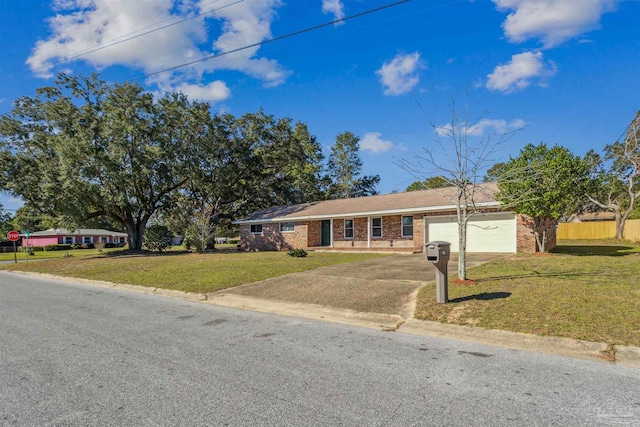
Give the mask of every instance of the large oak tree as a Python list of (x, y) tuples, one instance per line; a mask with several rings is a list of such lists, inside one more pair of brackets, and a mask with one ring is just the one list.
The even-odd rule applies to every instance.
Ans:
[(0, 149), (3, 163), (0, 169), (4, 188), (40, 211), (56, 217), (62, 217), (70, 224), (80, 224), (89, 219), (103, 216), (121, 224), (128, 232), (130, 249), (139, 250), (147, 223), (154, 213), (168, 207), (173, 192), (187, 183), (192, 162), (192, 152), (206, 128), (210, 116), (208, 104), (190, 102), (183, 94), (168, 94), (158, 99), (135, 84), (108, 84), (97, 77), (77, 77), (60, 74), (54, 86), (38, 89), (34, 97), (24, 97), (16, 100), (13, 111), (0, 120)]

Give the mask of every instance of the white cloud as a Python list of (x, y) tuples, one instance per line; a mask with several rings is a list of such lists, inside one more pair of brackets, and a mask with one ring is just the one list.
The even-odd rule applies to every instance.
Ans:
[[(482, 119), (475, 123), (468, 125), (466, 129), (462, 127), (456, 130), (460, 134), (465, 133), (468, 136), (482, 137), (485, 133), (496, 134), (504, 134), (521, 129), (526, 126), (526, 122), (521, 119), (515, 119), (510, 122), (502, 119)], [(436, 127), (435, 132), (441, 136), (447, 136), (451, 135), (453, 128), (451, 124), (448, 124)]]
[(378, 153), (385, 152), (391, 150), (394, 146), (394, 142), (381, 139), (381, 133), (373, 132), (369, 132), (364, 136), (360, 142), (360, 151), (370, 151), (374, 153)]
[[(333, 14), (336, 19), (341, 19), (345, 16), (343, 3), (339, 0), (322, 0), (322, 9), (323, 13), (328, 14)], [(340, 22), (335, 25), (343, 24), (345, 22)]]
[(217, 102), (225, 100), (229, 98), (231, 94), (231, 91), (223, 81), (218, 80), (207, 84), (193, 84), (183, 83), (174, 87), (174, 90), (181, 92), (188, 96), (191, 99), (203, 101)]
[(560, 44), (567, 40), (599, 27), (600, 18), (605, 13), (614, 11), (620, 0), (493, 0), (498, 10), (510, 12), (503, 24), (504, 33), (510, 42), (519, 43), (534, 38), (540, 39), (546, 49)]
[[(118, 65), (135, 68), (146, 74), (155, 72), (217, 53), (225, 52), (254, 43), (258, 43), (272, 37), (270, 27), (276, 15), (276, 9), (282, 5), (282, 0), (245, 0), (239, 4), (236, 0), (223, 0), (213, 3), (209, 0), (165, 0), (143, 1), (119, 0), (53, 0), (51, 6), (59, 13), (48, 20), (51, 34), (49, 38), (37, 42), (27, 62), (33, 72), (42, 77), (52, 77), (55, 63), (76, 55), (180, 20), (198, 13), (210, 12), (203, 16), (72, 59), (85, 62), (99, 70), (114, 65)], [(162, 75), (159, 80), (207, 86), (211, 95), (216, 95), (214, 89), (220, 86), (207, 83), (203, 76), (221, 69), (236, 70), (261, 80), (269, 87), (283, 83), (289, 73), (276, 61), (258, 56), (259, 45), (256, 47), (195, 64)], [(204, 50), (200, 48), (206, 42), (210, 43), (212, 50)]]
[(416, 52), (409, 54), (398, 54), (392, 61), (383, 63), (383, 66), (375, 72), (380, 78), (381, 82), (385, 88), (384, 95), (391, 95), (395, 96), (410, 92), (419, 82), (418, 69), (423, 67), (420, 60), (420, 52)]
[[(261, 42), (272, 37), (270, 26), (276, 15), (276, 9), (283, 4), (281, 0), (247, 0), (235, 5), (215, 12), (215, 17), (224, 21), (223, 26), (223, 34), (214, 42), (213, 47), (222, 52), (227, 52), (244, 46)], [(276, 86), (284, 82), (290, 72), (284, 69), (277, 61), (264, 58), (254, 58), (259, 49), (259, 45), (252, 48), (225, 56), (217, 65), (221, 68), (242, 71), (252, 76), (264, 80), (267, 86)], [(217, 59), (210, 61), (215, 67)], [(200, 0), (209, 4), (211, 0)]]
[(556, 71), (556, 65), (552, 62), (545, 64), (542, 52), (534, 52), (530, 51), (519, 54), (513, 55), (510, 62), (506, 64), (497, 66), (492, 73), (488, 75), (488, 79), (486, 87), (491, 90), (497, 90), (505, 93), (509, 93), (521, 90), (529, 86), (534, 82), (540, 86), (545, 86), (544, 78), (555, 75)]

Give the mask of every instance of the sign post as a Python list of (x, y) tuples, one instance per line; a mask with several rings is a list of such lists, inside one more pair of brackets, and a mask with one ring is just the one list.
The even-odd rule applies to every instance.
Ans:
[(16, 243), (18, 239), (19, 241), (20, 236), (19, 232), (15, 230), (12, 230), (7, 233), (7, 239), (13, 242), (14, 256), (14, 262), (17, 263), (17, 258)]
[(26, 262), (28, 262), (29, 258), (30, 247), (29, 246), (29, 239), (31, 232), (28, 230), (27, 229), (24, 233), (26, 237), (26, 247), (25, 245), (26, 253)]

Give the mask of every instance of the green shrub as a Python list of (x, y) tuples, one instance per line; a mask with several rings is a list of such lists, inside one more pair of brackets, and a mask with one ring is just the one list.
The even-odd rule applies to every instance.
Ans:
[(71, 249), (72, 245), (70, 244), (51, 244), (49, 245), (45, 245), (44, 248), (45, 251), (52, 251), (67, 250)]
[(288, 255), (294, 257), (305, 257), (308, 255), (306, 251), (302, 249), (295, 249), (288, 252)]
[[(29, 246), (28, 248), (30, 253), (36, 251), (44, 251), (44, 247), (38, 246)], [(26, 248), (23, 247), (22, 250), (23, 252), (27, 251)]]
[(143, 246), (152, 251), (161, 252), (170, 247), (171, 247), (173, 239), (173, 233), (166, 226), (157, 224), (147, 227), (147, 228), (143, 238)]

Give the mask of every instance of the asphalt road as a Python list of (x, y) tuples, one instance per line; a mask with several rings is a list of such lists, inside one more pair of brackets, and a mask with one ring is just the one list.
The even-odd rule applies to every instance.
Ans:
[(158, 296), (33, 279), (0, 272), (0, 425), (75, 426), (125, 425), (130, 426), (228, 425), (409, 426), (640, 425), (640, 369), (468, 343), (386, 332), (226, 308)]

